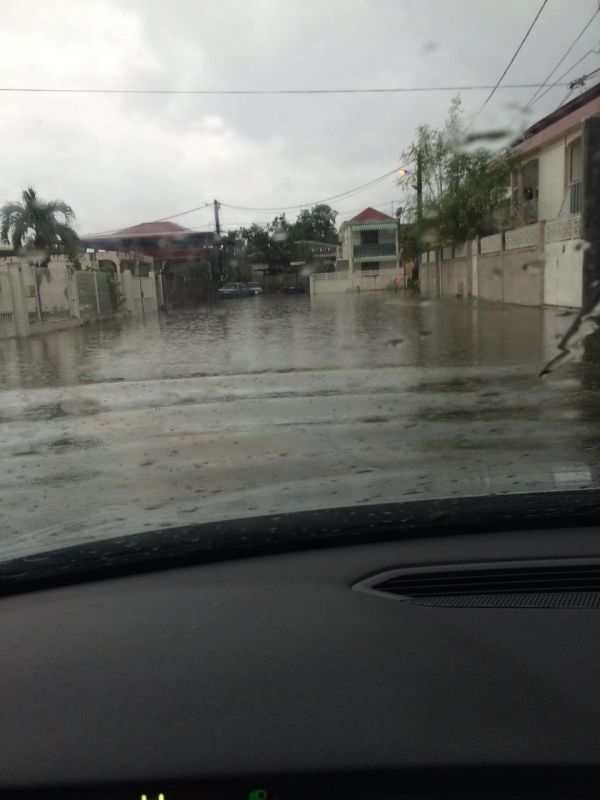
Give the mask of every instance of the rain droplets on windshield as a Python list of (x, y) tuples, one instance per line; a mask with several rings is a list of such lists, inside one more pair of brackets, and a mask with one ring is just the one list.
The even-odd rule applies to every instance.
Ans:
[(91, 10), (72, 0), (38, 8), (8, 0), (0, 40), (3, 46), (4, 167), (0, 208), (0, 497), (4, 520), (0, 558), (135, 532), (300, 510), (479, 495), (515, 493), (597, 488), (600, 447), (598, 365), (600, 358), (600, 99), (597, 2), (582, 0), (565, 15), (561, 3), (529, 2), (507, 8), (466, 2), (299, 3), (256, 8), (234, 0), (202, 5), (182, 0), (175, 11), (152, 0), (123, 5), (100, 1)]

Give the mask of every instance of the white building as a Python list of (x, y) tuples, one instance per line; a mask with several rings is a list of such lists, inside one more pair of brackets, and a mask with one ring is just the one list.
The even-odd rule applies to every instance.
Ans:
[(514, 175), (511, 188), (516, 219), (521, 225), (541, 221), (553, 220), (557, 218), (581, 213), (583, 185), (583, 124), (586, 119), (600, 115), (600, 83), (569, 103), (532, 125), (526, 132), (524, 140), (514, 148), (514, 152), (521, 160), (520, 171)]
[(334, 273), (312, 274), (310, 282), (311, 294), (322, 294), (336, 292), (382, 290), (397, 282), (404, 286), (404, 275), (399, 244), (399, 225), (397, 219), (368, 206), (356, 216), (342, 224), (339, 231), (340, 242)]
[(507, 228), (493, 235), (422, 254), (420, 269), (421, 291), (440, 296), (473, 296), (488, 300), (533, 305), (581, 307), (585, 291), (583, 266), (585, 249), (583, 222), (587, 198), (591, 199), (595, 159), (599, 157), (591, 130), (600, 116), (600, 83), (535, 123), (525, 133), (523, 140), (512, 149), (519, 160), (519, 168), (511, 178), (509, 223)]

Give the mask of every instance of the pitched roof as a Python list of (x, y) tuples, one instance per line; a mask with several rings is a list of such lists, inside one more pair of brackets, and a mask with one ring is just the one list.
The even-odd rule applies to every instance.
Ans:
[(600, 84), (597, 84), (568, 103), (541, 119), (528, 128), (524, 135), (524, 139), (513, 147), (517, 153), (525, 153), (551, 141), (580, 125), (584, 119), (600, 114)]
[(389, 215), (370, 207), (364, 209), (357, 215), (349, 220), (350, 223), (358, 223), (376, 221), (394, 221), (394, 218)]
[(177, 233), (187, 233), (191, 230), (173, 222), (167, 221), (156, 221), (152, 222), (143, 223), (116, 231), (115, 234), (141, 236), (145, 235), (152, 236)]
[(600, 97), (600, 82), (579, 95), (569, 102), (559, 107), (549, 114), (532, 124), (525, 133), (525, 137), (531, 136), (548, 127), (555, 122), (566, 117), (576, 110), (585, 106), (593, 100)]

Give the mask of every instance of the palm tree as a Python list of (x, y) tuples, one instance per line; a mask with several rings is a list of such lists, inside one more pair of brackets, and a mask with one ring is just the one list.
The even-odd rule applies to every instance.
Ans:
[(62, 200), (44, 201), (39, 199), (33, 187), (23, 190), (21, 202), (8, 202), (0, 207), (0, 238), (4, 243), (9, 244), (16, 250), (23, 249), (39, 251), (39, 265), (46, 268), (52, 254), (65, 253), (75, 263), (79, 247), (79, 237), (71, 225), (75, 218), (72, 208)]
[(77, 267), (78, 263), (79, 237), (70, 224), (75, 218), (75, 214), (68, 204), (60, 200), (44, 201), (38, 198), (34, 189), (30, 187), (22, 192), (22, 201), (7, 202), (0, 207), (0, 240), (18, 250), (25, 249), (33, 266), (38, 268), (34, 269), (37, 313), (41, 323), (43, 315), (40, 291), (40, 284), (43, 275), (49, 282), (51, 278), (48, 267), (51, 255), (64, 253)]

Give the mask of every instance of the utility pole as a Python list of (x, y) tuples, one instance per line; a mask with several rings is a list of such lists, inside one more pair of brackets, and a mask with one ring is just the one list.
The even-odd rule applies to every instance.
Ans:
[(219, 215), (220, 203), (215, 198), (213, 202), (214, 207), (215, 229), (217, 235), (219, 238), (221, 232)]
[[(219, 280), (221, 283), (224, 277), (223, 270), (223, 253), (221, 239), (221, 229), (219, 216), (220, 202), (215, 198), (213, 202), (214, 210), (215, 232), (215, 236), (217, 247), (217, 265)], [(211, 272), (209, 276), (211, 295), (212, 293), (212, 265), (211, 267)]]
[(416, 181), (417, 203), (417, 226), (418, 228), (417, 237), (416, 260), (415, 279), (419, 281), (420, 265), (420, 240), (419, 238), (422, 232), (421, 225), (423, 216), (422, 197), (422, 154), (420, 148), (417, 153), (417, 170)]
[(422, 155), (419, 149), (417, 156), (417, 174), (416, 178), (417, 204), (417, 221), (420, 223), (422, 220), (422, 211), (423, 213), (422, 204)]

